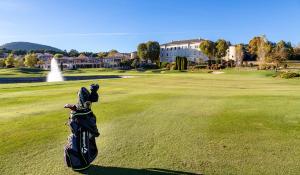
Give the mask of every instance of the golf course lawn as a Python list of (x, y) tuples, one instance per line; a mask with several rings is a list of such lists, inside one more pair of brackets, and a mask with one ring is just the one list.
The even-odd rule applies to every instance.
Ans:
[[(49, 83), (0, 84), (0, 174), (10, 175), (21, 174), (49, 174), (53, 175), (66, 174), (78, 174), (65, 166), (63, 159), (63, 148), (69, 134), (69, 128), (65, 124), (68, 118), (69, 110), (62, 108), (67, 103), (76, 103), (78, 89), (83, 86), (87, 87), (92, 83), (100, 83), (100, 102), (93, 104), (92, 108), (97, 117), (97, 123), (101, 134), (97, 141), (99, 153), (88, 174), (115, 175), (170, 174), (174, 171), (202, 174), (271, 174), (300, 174), (300, 79), (292, 79), (288, 80), (272, 77), (272, 72), (264, 71), (245, 71), (229, 70), (222, 74), (194, 73), (127, 73), (134, 78), (74, 81)], [(103, 74), (98, 71), (90, 72), (86, 74)], [(85, 74), (85, 70), (74, 74)], [(22, 72), (16, 76), (23, 76)]]

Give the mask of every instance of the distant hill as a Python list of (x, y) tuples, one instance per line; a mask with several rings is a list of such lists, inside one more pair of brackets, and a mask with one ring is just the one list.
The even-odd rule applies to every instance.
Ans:
[(57, 52), (61, 52), (61, 50), (57, 48), (45, 45), (38, 44), (34, 43), (26, 42), (10, 42), (12, 43), (7, 43), (1, 46), (0, 45), (0, 49), (7, 48), (5, 49), (12, 50), (27, 50), (25, 51), (34, 50), (49, 50)]

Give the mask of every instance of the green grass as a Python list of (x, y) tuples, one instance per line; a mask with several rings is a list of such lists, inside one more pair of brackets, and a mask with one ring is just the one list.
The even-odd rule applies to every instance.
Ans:
[[(64, 76), (79, 76), (86, 75), (84, 76), (91, 75), (100, 75), (98, 74), (105, 75), (112, 75), (133, 74), (147, 74), (160, 73), (164, 71), (158, 70), (149, 70), (145, 71), (129, 70), (120, 70), (108, 69), (100, 68), (96, 68), (94, 69), (86, 69), (68, 70), (64, 70), (63, 73)], [(45, 70), (36, 68), (9, 68), (11, 69), (4, 68), (0, 68), (0, 78), (7, 77), (43, 77), (47, 76), (49, 70)], [(168, 71), (168, 73), (179, 73), (176, 71)]]
[(168, 174), (172, 171), (211, 174), (299, 174), (300, 170), (300, 84), (299, 79), (286, 80), (272, 77), (273, 72), (261, 71), (225, 70), (224, 74), (217, 75), (204, 73), (154, 73), (148, 72), (140, 73), (132, 71), (123, 73), (116, 71), (102, 71), (98, 69), (72, 71), (64, 74), (82, 75), (101, 74), (134, 74), (134, 78), (122, 79), (79, 81), (73, 81), (57, 83), (0, 84), (0, 104), (1, 108), (0, 121), (0, 174), (77, 174), (64, 166), (63, 157), (63, 148), (69, 133), (69, 128), (64, 125), (68, 117), (68, 110), (63, 109), (64, 103), (76, 103), (76, 93), (79, 88), (95, 82), (100, 83), (100, 102), (93, 105), (101, 135), (97, 140), (99, 154), (89, 174), (115, 175), (130, 174)]

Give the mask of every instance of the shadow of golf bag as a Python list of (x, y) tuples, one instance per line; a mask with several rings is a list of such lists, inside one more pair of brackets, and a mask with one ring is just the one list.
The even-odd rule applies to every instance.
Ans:
[(64, 153), (64, 158), (66, 163), (68, 167), (70, 167), (75, 170), (81, 170), (85, 169), (89, 167), (91, 162), (95, 159), (98, 153), (97, 146), (96, 147), (95, 137), (98, 137), (99, 135), (96, 125), (96, 119), (93, 113), (90, 109), (86, 109), (81, 111), (71, 111), (70, 118), (68, 123), (70, 127), (72, 134), (69, 136), (67, 145), (65, 146)]

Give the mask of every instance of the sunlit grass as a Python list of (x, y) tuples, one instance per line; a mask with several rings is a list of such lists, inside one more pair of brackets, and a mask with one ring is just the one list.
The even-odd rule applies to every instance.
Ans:
[[(277, 79), (268, 75), (273, 72), (263, 71), (224, 70), (224, 74), (216, 75), (205, 73), (180, 73), (160, 74), (132, 72), (136, 78), (124, 79), (98, 80), (100, 87), (100, 102), (93, 105), (101, 135), (97, 142), (100, 152), (93, 165), (119, 167), (108, 171), (106, 174), (114, 174), (118, 170), (125, 175), (131, 172), (122, 172), (123, 168), (131, 168), (135, 170), (146, 168), (157, 168), (207, 174), (297, 174), (300, 170), (300, 93), (300, 82), (296, 80), (289, 80)], [(87, 86), (96, 80), (55, 83), (7, 84), (0, 85), (0, 104), (1, 108), (0, 121), (0, 174), (73, 174), (73, 172), (64, 166), (63, 157), (63, 147), (69, 133), (68, 127), (64, 124), (68, 117), (68, 110), (62, 108), (65, 103), (77, 103), (76, 92), (82, 86)], [(78, 72), (68, 72), (68, 74), (118, 74), (117, 71), (103, 73), (97, 69), (85, 70)], [(97, 174), (97, 169), (92, 169), (92, 174)]]

